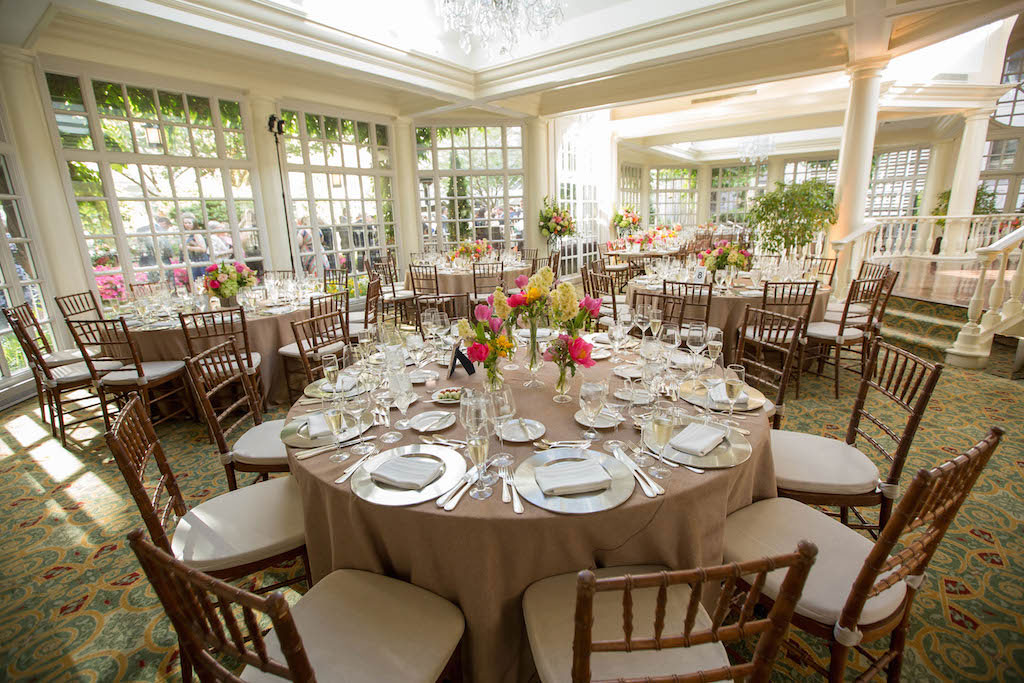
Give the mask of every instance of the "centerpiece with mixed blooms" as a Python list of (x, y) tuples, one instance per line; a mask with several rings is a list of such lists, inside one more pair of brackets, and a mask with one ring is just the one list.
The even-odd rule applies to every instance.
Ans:
[(483, 239), (479, 239), (475, 241), (461, 241), (458, 245), (452, 252), (452, 258), (459, 257), (466, 258), (473, 261), (477, 261), (493, 253), (493, 248), (489, 242)]
[(590, 320), (599, 317), (601, 301), (586, 295), (581, 302), (577, 299), (575, 287), (568, 283), (561, 283), (550, 297), (550, 318), (564, 330), (546, 349), (543, 356), (544, 360), (553, 362), (559, 367), (559, 377), (555, 386), (556, 394), (553, 401), (563, 404), (572, 400), (568, 395), (570, 376), (575, 376), (577, 366), (588, 368), (596, 364), (591, 356), (593, 347), (579, 335)]
[(710, 248), (698, 254), (699, 263), (711, 273), (729, 267), (734, 267), (742, 271), (749, 270), (751, 261), (751, 254), (747, 249), (741, 248), (739, 244), (721, 240)]
[(555, 203), (551, 201), (549, 197), (544, 197), (543, 206), (539, 214), (539, 225), (540, 231), (550, 242), (556, 238), (574, 235), (576, 228), (575, 221), (567, 209), (560, 207)]
[(502, 380), (498, 363), (500, 359), (509, 357), (514, 349), (514, 345), (505, 329), (508, 316), (497, 317), (494, 303), (494, 295), (489, 298), (489, 304), (478, 304), (473, 311), (473, 322), (461, 318), (458, 323), (459, 334), (467, 346), (467, 355), (472, 362), (482, 364), (487, 371), (487, 385), (489, 389), (496, 389), (501, 386)]
[(256, 273), (244, 263), (236, 261), (232, 262), (225, 261), (218, 264), (212, 264), (207, 267), (203, 279), (206, 290), (209, 294), (214, 295), (223, 301), (233, 301), (235, 296), (242, 290), (256, 285), (258, 281)]
[(614, 214), (612, 220), (612, 226), (617, 234), (619, 231), (632, 232), (640, 227), (641, 218), (632, 205), (626, 205)]

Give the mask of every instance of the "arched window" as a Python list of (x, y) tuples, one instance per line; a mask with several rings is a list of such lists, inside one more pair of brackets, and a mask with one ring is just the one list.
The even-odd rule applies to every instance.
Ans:
[(997, 122), (1012, 126), (1024, 126), (1024, 49), (1007, 56), (1005, 60), (1002, 79), (1002, 83), (1013, 83), (1017, 86), (1002, 96), (998, 102), (993, 117)]

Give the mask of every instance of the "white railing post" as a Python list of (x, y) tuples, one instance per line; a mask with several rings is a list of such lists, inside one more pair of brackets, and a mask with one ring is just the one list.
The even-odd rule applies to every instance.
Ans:
[(998, 274), (990, 290), (989, 299), (989, 308), (982, 317), (982, 327), (990, 327), (999, 323), (1002, 319), (1002, 309), (1005, 292), (1005, 275), (1008, 257), (1008, 253), (1004, 252), (999, 255), (1000, 263)]
[[(1024, 252), (1019, 257), (1015, 271), (1010, 286), (1010, 297), (1004, 302), (1002, 312), (1004, 318), (1009, 318), (1019, 315), (1024, 308), (1024, 302), (1022, 302), (1022, 295), (1024, 295)], [(1008, 259), (1010, 254), (1006, 253), (1005, 258)]]

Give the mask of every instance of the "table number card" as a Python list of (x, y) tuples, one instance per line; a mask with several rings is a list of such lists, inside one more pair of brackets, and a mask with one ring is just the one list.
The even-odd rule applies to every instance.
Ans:
[(705, 283), (707, 278), (707, 268), (703, 266), (699, 266), (696, 270), (694, 276), (694, 282), (701, 284)]
[(462, 365), (469, 375), (475, 374), (475, 368), (473, 364), (465, 354), (461, 350), (461, 340), (457, 339), (453, 344), (448, 366), (447, 378), (451, 378), (457, 368), (457, 363)]

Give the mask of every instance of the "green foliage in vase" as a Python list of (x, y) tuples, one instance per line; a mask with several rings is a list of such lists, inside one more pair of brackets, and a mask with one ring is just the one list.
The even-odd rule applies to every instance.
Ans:
[(820, 180), (810, 180), (800, 183), (792, 184), (776, 183), (776, 189), (756, 198), (748, 215), (748, 221), (755, 231), (757, 239), (765, 250), (771, 253), (778, 253), (801, 247), (813, 241), (817, 233), (836, 221), (836, 213), (832, 186)]

